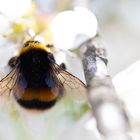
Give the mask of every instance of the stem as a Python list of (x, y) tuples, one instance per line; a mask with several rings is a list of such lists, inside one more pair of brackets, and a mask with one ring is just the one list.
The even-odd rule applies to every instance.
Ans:
[(108, 60), (105, 56), (105, 49), (101, 48), (97, 48), (96, 43), (97, 45), (97, 41), (96, 38), (92, 38), (84, 42), (80, 47), (80, 56), (81, 54), (84, 70), (85, 76), (87, 84), (87, 88), (89, 95), (89, 101), (91, 105), (92, 111), (96, 119), (97, 123), (97, 127), (100, 133), (108, 140), (130, 140), (130, 139), (127, 133), (129, 129), (129, 123), (127, 114), (124, 108), (124, 106), (121, 100), (119, 99), (118, 98), (113, 85), (112, 80), (107, 71), (107, 64)]

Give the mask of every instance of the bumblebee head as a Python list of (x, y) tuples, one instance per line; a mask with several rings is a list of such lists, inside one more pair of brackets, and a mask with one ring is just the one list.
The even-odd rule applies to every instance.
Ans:
[(28, 40), (30, 41), (25, 42), (23, 46), (23, 47), (27, 47), (31, 45), (40, 44), (40, 42), (38, 41)]

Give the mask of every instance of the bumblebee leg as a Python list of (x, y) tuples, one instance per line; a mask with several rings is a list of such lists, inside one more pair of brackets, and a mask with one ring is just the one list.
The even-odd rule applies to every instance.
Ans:
[(14, 56), (16, 57), (12, 57), (9, 61), (8, 64), (11, 68), (15, 68), (15, 67), (17, 63), (17, 56)]
[(61, 63), (60, 66), (62, 69), (66, 70), (67, 69), (65, 63)]
[(54, 46), (50, 44), (47, 44), (46, 47), (49, 48), (53, 48)]

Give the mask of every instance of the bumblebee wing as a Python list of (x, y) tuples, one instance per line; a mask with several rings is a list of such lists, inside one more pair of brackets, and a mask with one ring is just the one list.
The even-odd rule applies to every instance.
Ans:
[(70, 73), (66, 71), (58, 65), (56, 63), (55, 68), (55, 73), (57, 73), (56, 75), (58, 80), (61, 85), (62, 87), (63, 85), (64, 93), (67, 96), (69, 96), (75, 99), (81, 100), (82, 98), (82, 100), (85, 99), (83, 100), (87, 99), (87, 94), (86, 85), (78, 78)]
[(13, 70), (2, 79), (0, 81), (0, 96), (3, 95), (10, 95), (10, 94), (14, 87), (16, 83), (17, 79), (17, 69), (15, 68), (13, 69), (11, 69)]

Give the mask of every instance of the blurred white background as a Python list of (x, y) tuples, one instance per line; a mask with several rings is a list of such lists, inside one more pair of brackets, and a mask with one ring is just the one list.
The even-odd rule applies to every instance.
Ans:
[(97, 16), (99, 25), (100, 33), (102, 38), (102, 42), (107, 50), (109, 61), (109, 70), (112, 75), (113, 75), (119, 72), (137, 60), (139, 60), (140, 58), (139, 52), (140, 50), (140, 7), (139, 9), (140, 1), (138, 0), (116, 0), (118, 1), (112, 0), (105, 0), (107, 1), (101, 0), (96, 0), (94, 1), (93, 2), (93, 10)]

